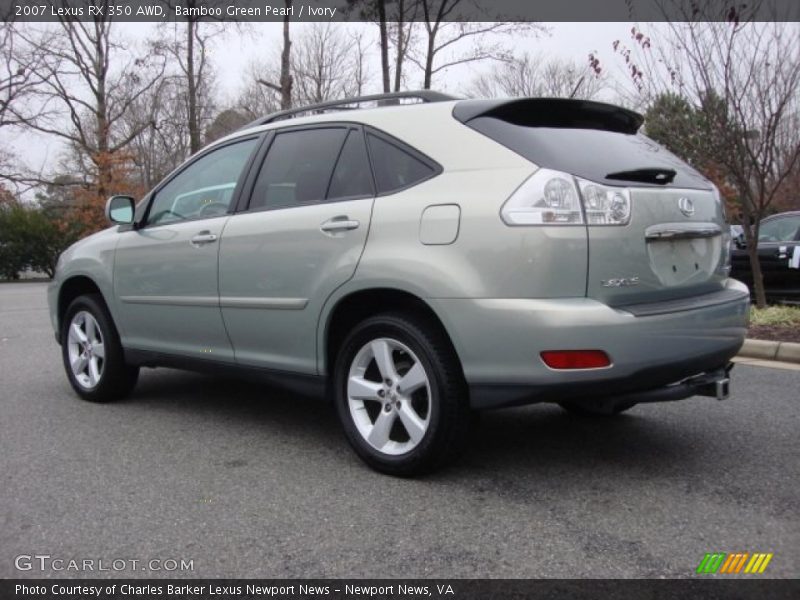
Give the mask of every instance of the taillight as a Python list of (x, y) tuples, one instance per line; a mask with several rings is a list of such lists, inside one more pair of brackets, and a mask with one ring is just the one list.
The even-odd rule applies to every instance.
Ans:
[(724, 221), (721, 239), (720, 262), (716, 272), (724, 276), (728, 276), (731, 270), (732, 238), (729, 225), (728, 224), (725, 203), (717, 186), (713, 186), (714, 197), (722, 215)]
[(607, 186), (584, 180), (577, 179), (583, 201), (587, 224), (592, 225), (625, 225), (629, 223), (631, 214), (631, 203), (629, 191), (625, 188)]
[(548, 169), (539, 169), (518, 188), (506, 202), (501, 211), (501, 216), (507, 225), (571, 225), (584, 223), (579, 198), (579, 193), (573, 176)]
[(625, 225), (630, 221), (631, 211), (630, 192), (625, 188), (608, 186), (576, 178), (569, 174), (549, 169), (539, 169), (514, 192), (501, 209), (501, 217), (507, 225), (571, 225), (587, 223), (591, 225)]
[(600, 350), (556, 350), (552, 351), (544, 351), (539, 354), (546, 365), (552, 369), (590, 369), (607, 367), (611, 365), (610, 359), (604, 351)]
[(721, 238), (720, 261), (717, 271), (720, 275), (727, 276), (730, 274), (731, 268), (732, 248), (731, 250), (732, 238), (729, 227), (726, 223)]

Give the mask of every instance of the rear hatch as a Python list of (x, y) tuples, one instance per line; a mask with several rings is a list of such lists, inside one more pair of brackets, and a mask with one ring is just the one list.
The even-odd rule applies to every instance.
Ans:
[[(713, 185), (695, 170), (664, 148), (638, 132), (642, 122), (641, 116), (625, 109), (596, 102), (556, 99), (524, 99), (509, 101), (464, 101), (455, 105), (454, 116), (465, 124), (515, 151), (540, 167), (571, 176), (580, 192), (588, 243), (587, 296), (615, 306), (672, 300), (721, 290), (727, 277), (726, 264), (728, 231), (721, 203)], [(604, 190), (611, 194), (621, 191), (628, 200), (630, 213), (623, 224), (611, 224), (591, 211), (587, 191)]]

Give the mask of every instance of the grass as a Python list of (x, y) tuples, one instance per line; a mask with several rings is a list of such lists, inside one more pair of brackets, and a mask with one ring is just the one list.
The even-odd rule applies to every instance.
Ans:
[(781, 327), (800, 326), (800, 307), (786, 306), (770, 306), (764, 309), (760, 309), (753, 307), (751, 311), (751, 326), (774, 326)]

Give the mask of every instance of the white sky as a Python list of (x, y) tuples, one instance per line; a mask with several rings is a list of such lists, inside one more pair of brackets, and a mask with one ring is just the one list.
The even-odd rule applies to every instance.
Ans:
[[(552, 31), (550, 36), (519, 36), (501, 38), (517, 55), (529, 52), (574, 59), (582, 64), (588, 64), (588, 53), (595, 51), (600, 52), (611, 61), (612, 57), (611, 43), (616, 39), (628, 39), (631, 23), (550, 23), (545, 25)], [(250, 32), (242, 34), (232, 31), (215, 41), (213, 51), (221, 90), (236, 90), (242, 80), (244, 67), (254, 56), (269, 54), (281, 45), (281, 23), (252, 23)], [(469, 83), (476, 73), (493, 68), (490, 61), (448, 70), (435, 80), (433, 87), (438, 90), (457, 93), (460, 87)], [(336, 24), (342, 27), (362, 27), (373, 42), (371, 72), (375, 80), (373, 84), (378, 92), (380, 68), (378, 50), (378, 30), (375, 24), (346, 24)], [(414, 74), (408, 87), (413, 90), (422, 87), (422, 72), (414, 73), (415, 67), (409, 63), (409, 72)], [(307, 23), (292, 24), (292, 31), (298, 36)], [(133, 34), (134, 29), (143, 30), (141, 25), (126, 24)]]
[[(620, 60), (613, 53), (611, 45), (615, 39), (629, 40), (631, 23), (547, 23), (551, 35), (519, 35), (503, 39), (516, 55), (526, 52), (576, 61), (582, 65), (588, 64), (588, 53), (598, 53), (607, 72), (619, 74)], [(274, 56), (281, 43), (282, 23), (252, 23), (244, 32), (232, 27), (213, 40), (212, 55), (221, 100), (224, 104), (234, 98), (242, 84), (247, 66), (254, 58)], [(17, 134), (3, 143), (3, 147), (13, 149), (32, 169), (53, 169), (63, 146), (58, 140), (26, 132)], [(437, 75), (433, 84), (433, 89), (458, 94), (479, 73), (493, 68), (491, 61), (452, 68)], [(378, 33), (376, 24), (339, 24), (335, 26), (364, 28), (368, 39), (372, 40), (370, 70), (373, 80), (370, 92), (379, 93), (380, 65), (377, 41)], [(131, 41), (132, 48), (155, 35), (157, 31), (155, 24), (118, 23), (116, 33)], [(407, 69), (410, 76), (407, 87), (413, 89), (422, 88), (422, 75), (415, 66), (409, 64)], [(308, 24), (292, 23), (292, 32), (298, 36)]]

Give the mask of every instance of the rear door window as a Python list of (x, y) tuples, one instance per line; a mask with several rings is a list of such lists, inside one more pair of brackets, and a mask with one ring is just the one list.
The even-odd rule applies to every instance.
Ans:
[(318, 128), (278, 133), (272, 143), (256, 180), (249, 206), (250, 210), (269, 209), (277, 209), (315, 204), (325, 200), (333, 171), (348, 132), (347, 128)]
[(437, 169), (419, 157), (415, 156), (411, 149), (406, 149), (383, 138), (372, 134), (368, 134), (370, 152), (378, 193), (385, 194), (401, 190), (417, 184), (437, 174)]

